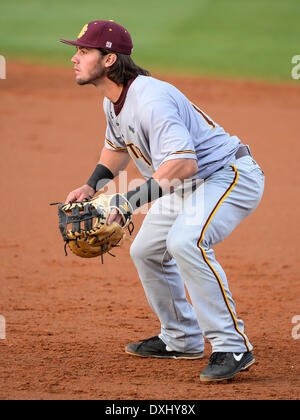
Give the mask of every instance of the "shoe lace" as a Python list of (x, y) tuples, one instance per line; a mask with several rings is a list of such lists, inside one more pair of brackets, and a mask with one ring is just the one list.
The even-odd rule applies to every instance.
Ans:
[(140, 342), (145, 342), (154, 341), (155, 339), (155, 341), (159, 340), (159, 337), (157, 336), (152, 337), (147, 339), (140, 340)]
[(211, 365), (222, 365), (224, 363), (226, 356), (227, 353), (225, 352), (215, 352), (210, 356), (209, 363)]
[(155, 337), (151, 337), (147, 339), (141, 340), (140, 341), (138, 348), (140, 348), (143, 344), (148, 342), (151, 341), (158, 341), (159, 339), (159, 337), (157, 336), (153, 336)]

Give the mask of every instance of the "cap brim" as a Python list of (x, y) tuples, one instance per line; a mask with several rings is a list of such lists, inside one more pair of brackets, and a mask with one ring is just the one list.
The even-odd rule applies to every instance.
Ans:
[(87, 43), (81, 42), (77, 40), (78, 41), (73, 41), (69, 40), (59, 39), (60, 42), (71, 45), (76, 46), (91, 48), (98, 48), (93, 45)]

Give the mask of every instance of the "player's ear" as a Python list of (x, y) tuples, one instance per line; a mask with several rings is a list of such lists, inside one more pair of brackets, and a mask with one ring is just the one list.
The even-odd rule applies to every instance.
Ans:
[(110, 53), (108, 54), (103, 57), (104, 61), (103, 63), (106, 68), (110, 67), (115, 63), (117, 59), (117, 55), (113, 53)]

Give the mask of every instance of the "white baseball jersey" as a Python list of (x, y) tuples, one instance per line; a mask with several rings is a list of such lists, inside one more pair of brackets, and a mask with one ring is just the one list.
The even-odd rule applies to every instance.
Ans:
[(106, 140), (105, 144), (108, 149), (119, 151), (128, 151), (140, 172), (146, 178), (150, 178), (155, 171), (166, 161), (179, 158), (189, 158), (197, 160), (199, 171), (194, 177), (205, 179), (232, 159), (241, 143), (237, 136), (230, 136), (227, 132), (195, 105), (190, 102), (179, 90), (170, 84), (151, 77), (139, 75), (131, 84), (128, 90), (124, 105), (117, 116), (115, 112), (114, 105), (108, 98), (104, 98), (103, 105), (107, 120)]

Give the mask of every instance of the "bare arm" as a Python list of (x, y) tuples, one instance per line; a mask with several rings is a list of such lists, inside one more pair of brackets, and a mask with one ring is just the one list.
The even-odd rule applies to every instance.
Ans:
[(158, 182), (163, 192), (167, 191), (171, 187), (175, 187), (177, 186), (186, 179), (194, 175), (198, 172), (198, 165), (196, 160), (192, 159), (175, 159), (167, 161), (160, 166), (158, 170), (154, 173), (152, 177)]
[[(114, 176), (117, 176), (120, 171), (126, 168), (130, 160), (130, 156), (127, 152), (113, 151), (108, 149), (104, 146), (101, 153), (100, 159), (98, 163), (103, 165), (107, 167), (111, 171)], [(94, 189), (87, 184), (84, 185), (70, 192), (67, 197), (65, 201), (66, 203), (70, 202), (79, 201), (83, 201), (84, 199), (93, 197), (96, 192)]]
[[(170, 189), (179, 185), (186, 179), (194, 175), (198, 172), (198, 165), (196, 160), (192, 159), (175, 159), (166, 162), (162, 164), (158, 170), (152, 176), (159, 185), (162, 191), (166, 193), (170, 192)], [(109, 224), (115, 221), (121, 225), (123, 224), (122, 218), (120, 214), (118, 214), (118, 210), (114, 209), (111, 213), (108, 219), (108, 224)], [(148, 184), (146, 183), (142, 187)]]
[(99, 163), (107, 167), (112, 172), (114, 176), (117, 176), (120, 171), (124, 170), (127, 166), (130, 160), (130, 155), (126, 152), (115, 151), (108, 149), (105, 147), (103, 147), (100, 158)]

